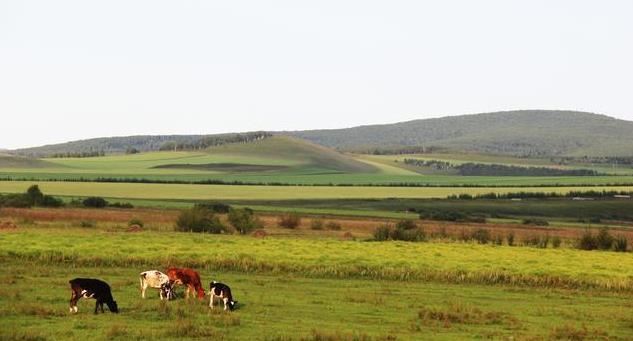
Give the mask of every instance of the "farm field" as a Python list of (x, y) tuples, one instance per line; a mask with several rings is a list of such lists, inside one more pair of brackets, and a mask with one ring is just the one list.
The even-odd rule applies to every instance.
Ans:
[[(502, 156), (470, 154), (435, 154), (382, 156), (346, 154), (301, 140), (285, 136), (275, 136), (264, 140), (243, 144), (230, 144), (191, 151), (167, 151), (79, 158), (55, 158), (31, 159), (6, 155), (0, 157), (0, 178), (16, 180), (81, 180), (116, 179), (120, 181), (155, 181), (197, 182), (210, 181), (229, 183), (237, 182), (255, 184), (329, 184), (374, 185), (405, 184), (443, 186), (541, 186), (633, 184), (633, 170), (626, 167), (610, 170), (604, 167), (596, 170), (607, 175), (593, 176), (465, 176), (446, 174), (419, 174), (417, 169), (403, 165), (404, 158), (436, 159), (449, 161), (457, 164), (465, 162), (496, 163), (510, 165), (559, 167), (544, 159), (525, 159)], [(585, 166), (570, 166), (565, 168), (592, 168)]]
[[(352, 339), (437, 339), (442, 340), (484, 338), (547, 339), (595, 338), (630, 339), (633, 335), (633, 277), (633, 261), (629, 254), (561, 249), (556, 250), (441, 242), (417, 243), (395, 242), (367, 242), (326, 237), (274, 236), (258, 239), (248, 236), (231, 236), (149, 231), (138, 233), (51, 225), (44, 227), (24, 227), (0, 232), (0, 255), (4, 268), (0, 281), (12, 284), (0, 290), (0, 339), (73, 339), (89, 337), (99, 339), (177, 338), (345, 340)], [(138, 290), (138, 273), (151, 268), (163, 269), (170, 265), (191, 266), (199, 269), (206, 288), (212, 279), (231, 284), (239, 308), (231, 313), (208, 310), (207, 302), (179, 300), (161, 303), (154, 291), (143, 301)], [(75, 277), (97, 277), (109, 282), (121, 310), (120, 314), (93, 315), (94, 301), (81, 299), (77, 315), (68, 314), (68, 280)]]
[[(301, 199), (362, 199), (391, 198), (444, 198), (450, 195), (457, 195), (465, 193), (473, 195), (494, 192), (498, 193), (521, 192), (546, 192), (566, 193), (573, 191), (587, 190), (586, 187), (563, 186), (559, 187), (497, 187), (493, 188), (479, 187), (401, 187), (355, 186), (351, 187), (339, 186), (268, 186), (246, 185), (237, 186), (225, 185), (160, 184), (136, 183), (104, 183), (70, 182), (0, 181), (0, 193), (13, 193), (24, 192), (31, 184), (38, 184), (43, 192), (51, 195), (68, 196), (99, 196), (113, 198), (183, 200), (278, 200)], [(593, 186), (593, 190), (633, 191), (633, 186)]]

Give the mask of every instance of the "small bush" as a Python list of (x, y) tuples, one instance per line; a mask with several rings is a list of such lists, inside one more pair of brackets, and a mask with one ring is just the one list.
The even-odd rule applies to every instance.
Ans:
[(98, 197), (91, 197), (84, 199), (82, 203), (85, 207), (96, 208), (102, 208), (107, 207), (108, 203), (104, 198)]
[(580, 238), (577, 243), (577, 248), (581, 249), (582, 250), (593, 250), (597, 249), (597, 243), (596, 239), (589, 230), (586, 230), (585, 232)]
[(183, 232), (202, 232), (219, 234), (226, 231), (226, 227), (221, 222), (212, 212), (207, 209), (194, 207), (193, 209), (183, 210), (177, 219), (176, 224), (176, 230)]
[(294, 212), (292, 213), (288, 213), (281, 216), (279, 218), (278, 222), (279, 226), (290, 229), (293, 229), (297, 227), (301, 224), (301, 217), (298, 213)]
[(373, 236), (375, 241), (384, 241), (389, 240), (391, 232), (391, 230), (390, 226), (385, 224), (378, 227), (374, 230)]
[(238, 233), (242, 234), (246, 234), (250, 233), (253, 229), (261, 228), (263, 225), (261, 221), (255, 217), (253, 212), (251, 209), (245, 208), (240, 209), (232, 208), (229, 211), (228, 218), (229, 222)]
[(127, 202), (117, 202), (107, 205), (110, 207), (116, 208), (129, 209), (134, 208), (134, 207), (131, 203)]
[(327, 223), (326, 226), (327, 229), (337, 231), (341, 230), (342, 226), (338, 222), (334, 221), (331, 221)]
[(613, 243), (614, 251), (619, 252), (627, 252), (628, 246), (628, 240), (623, 236), (619, 236), (615, 238)]
[(549, 226), (549, 222), (546, 220), (538, 218), (525, 218), (527, 219), (523, 219), (522, 223), (525, 225), (548, 226)]
[(128, 226), (131, 226), (136, 225), (142, 227), (144, 227), (144, 225), (143, 221), (137, 218), (133, 218), (128, 222)]
[(409, 230), (415, 229), (418, 227), (414, 220), (408, 219), (404, 219), (406, 220), (400, 220), (396, 225), (396, 229)]
[(596, 237), (595, 238), (597, 248), (603, 250), (610, 250), (612, 247), (614, 241), (613, 237), (609, 234), (608, 228), (604, 227), (599, 230), (599, 231)]
[(316, 230), (322, 230), (324, 225), (323, 220), (319, 218), (316, 218), (311, 220), (311, 229)]
[(194, 205), (197, 207), (202, 207), (207, 209), (215, 213), (225, 214), (230, 212), (231, 206), (227, 204), (221, 203), (199, 203)]
[(490, 231), (486, 229), (481, 228), (476, 230), (472, 232), (471, 238), (478, 242), (480, 244), (486, 244), (491, 240)]
[(560, 237), (556, 236), (552, 238), (552, 244), (553, 248), (558, 248), (560, 247), (562, 242)]

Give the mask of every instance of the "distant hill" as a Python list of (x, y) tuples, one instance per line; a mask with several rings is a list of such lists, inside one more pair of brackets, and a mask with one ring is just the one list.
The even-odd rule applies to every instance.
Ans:
[(633, 156), (633, 122), (585, 112), (537, 110), (521, 110), (416, 120), (392, 124), (362, 126), (344, 129), (295, 131), (289, 134), (326, 146), (343, 150), (369, 152), (382, 149), (395, 149), (413, 146), (433, 147), (455, 151), (517, 155), (522, 156), (585, 156)]
[[(391, 124), (362, 126), (343, 129), (278, 132), (274, 134), (292, 136), (310, 141), (320, 145), (345, 151), (368, 152), (401, 150), (406, 149), (413, 151), (425, 149), (512, 155), (529, 157), (570, 156), (633, 156), (633, 122), (585, 112), (538, 110), (521, 110), (416, 120)], [(48, 157), (58, 154), (104, 154), (123, 153), (130, 149), (145, 152), (173, 146), (172, 150), (192, 149), (199, 150), (218, 141), (230, 141), (239, 134), (215, 134), (211, 135), (157, 135), (97, 138), (11, 151), (14, 154), (31, 157)], [(240, 143), (230, 143), (227, 145), (240, 145)], [(254, 133), (241, 133), (247, 136)]]
[(0, 151), (0, 168), (54, 168), (59, 166), (49, 162), (41, 160), (12, 155), (6, 154)]
[(353, 172), (369, 173), (377, 171), (375, 167), (363, 162), (358, 161), (352, 158), (329, 148), (304, 140), (288, 136), (278, 135), (253, 142), (245, 143), (235, 143), (212, 147), (205, 149), (206, 153), (221, 155), (229, 155), (234, 158), (237, 157), (248, 157), (256, 159), (267, 159), (272, 161), (279, 160), (289, 161), (295, 164), (299, 164), (303, 167), (308, 166), (316, 168), (354, 173)]

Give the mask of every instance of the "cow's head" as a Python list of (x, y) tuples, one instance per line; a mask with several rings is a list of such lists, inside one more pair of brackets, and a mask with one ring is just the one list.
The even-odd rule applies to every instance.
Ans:
[(234, 310), (237, 303), (237, 301), (230, 301), (228, 304), (229, 309), (232, 311)]
[(175, 294), (173, 290), (173, 284), (170, 280), (170, 282), (163, 283), (160, 288), (160, 290), (162, 291), (163, 297), (164, 295), (167, 299), (168, 300), (172, 300), (175, 298)]
[(119, 312), (117, 303), (115, 302), (117, 301), (112, 300), (112, 301), (107, 303), (109, 310), (114, 313), (118, 313)]

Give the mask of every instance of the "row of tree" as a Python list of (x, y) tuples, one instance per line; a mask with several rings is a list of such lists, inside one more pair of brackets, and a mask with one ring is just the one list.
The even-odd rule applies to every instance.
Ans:
[(589, 169), (562, 169), (546, 167), (527, 167), (499, 164), (467, 163), (456, 165), (449, 162), (437, 160), (428, 160), (407, 158), (403, 160), (405, 164), (420, 167), (426, 167), (438, 170), (448, 170), (453, 169), (457, 170), (459, 175), (466, 176), (592, 176), (601, 175), (597, 171)]
[(160, 151), (195, 150), (204, 149), (209, 147), (222, 145), (232, 143), (246, 143), (264, 139), (273, 136), (270, 132), (259, 131), (257, 132), (240, 133), (230, 134), (226, 134), (206, 136), (192, 142), (185, 142), (169, 141), (164, 143), (159, 149)]

